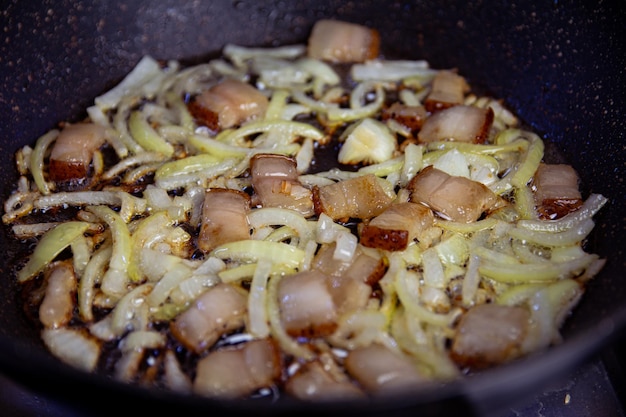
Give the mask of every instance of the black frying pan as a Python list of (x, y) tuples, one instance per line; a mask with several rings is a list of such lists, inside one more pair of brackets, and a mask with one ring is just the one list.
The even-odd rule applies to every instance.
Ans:
[(615, 338), (626, 322), (626, 271), (624, 211), (626, 153), (624, 132), (626, 128), (624, 89), (626, 82), (625, 28), (626, 16), (624, 3), (583, 5), (572, 1), (545, 1), (536, 6), (524, 1), (480, 1), (470, 5), (463, 1), (292, 1), (134, 1), (117, 3), (102, 1), (15, 1), (3, 6), (0, 51), (0, 192), (3, 199), (9, 195), (17, 175), (13, 167), (14, 152), (63, 120), (78, 121), (94, 97), (116, 84), (145, 53), (160, 59), (174, 58), (194, 62), (218, 54), (225, 42), (251, 46), (270, 46), (305, 42), (313, 23), (320, 18), (337, 18), (377, 28), (382, 36), (382, 49), (389, 58), (427, 59), (434, 68), (458, 68), (472, 85), (496, 97), (505, 98), (506, 104), (548, 141), (550, 158), (571, 162), (583, 177), (582, 192), (602, 193), (611, 200), (597, 217), (597, 226), (588, 243), (590, 250), (610, 260), (601, 274), (590, 283), (586, 295), (563, 329), (565, 343), (551, 350), (441, 388), (421, 390), (406, 396), (364, 404), (302, 405), (285, 399), (275, 404), (214, 401), (159, 392), (118, 384), (103, 376), (83, 374), (59, 363), (44, 350), (37, 335), (23, 316), (9, 265), (18, 253), (4, 229), (0, 236), (4, 259), (0, 268), (0, 371), (31, 388), (86, 407), (92, 415), (123, 409), (126, 399), (147, 412), (157, 410), (204, 414), (215, 412), (241, 413), (253, 411), (257, 415), (302, 414), (344, 414), (348, 411), (361, 414), (436, 415), (448, 410), (467, 415), (490, 413), (541, 389), (549, 381), (596, 355)]

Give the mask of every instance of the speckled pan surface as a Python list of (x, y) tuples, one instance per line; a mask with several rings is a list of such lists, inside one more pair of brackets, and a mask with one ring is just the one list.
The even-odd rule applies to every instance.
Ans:
[[(609, 260), (605, 269), (590, 285), (586, 295), (564, 329), (565, 343), (552, 351), (438, 390), (419, 392), (392, 402), (383, 400), (360, 411), (367, 414), (413, 413), (418, 409), (427, 416), (445, 409), (486, 412), (540, 387), (546, 376), (571, 368), (598, 351), (625, 322), (626, 272), (625, 254), (626, 130), (624, 88), (626, 84), (625, 9), (624, 3), (544, 2), (536, 6), (523, 1), (438, 2), (434, 1), (151, 1), (20, 1), (4, 2), (1, 13), (0, 66), (0, 194), (4, 200), (10, 192), (16, 177), (12, 159), (17, 147), (30, 143), (61, 120), (78, 120), (94, 97), (113, 86), (145, 53), (159, 59), (173, 58), (194, 62), (217, 55), (226, 42), (252, 46), (270, 46), (305, 42), (313, 23), (320, 18), (334, 18), (360, 23), (380, 30), (383, 50), (390, 57), (426, 59), (436, 68), (456, 67), (474, 85), (504, 100), (506, 104), (545, 138), (559, 157), (574, 165), (583, 178), (582, 191), (600, 193), (612, 200), (597, 217), (597, 226), (588, 245)], [(130, 395), (142, 402), (192, 410), (249, 411), (250, 405), (184, 398), (127, 387), (70, 370), (50, 358), (21, 314), (9, 264), (15, 254), (4, 230), (0, 237), (5, 260), (0, 267), (0, 370), (26, 383), (65, 397), (71, 387), (88, 387), (88, 391)], [(255, 405), (255, 413), (270, 415), (291, 412), (296, 405), (286, 402), (268, 407)], [(346, 409), (319, 405), (307, 407), (312, 412), (340, 413)], [(91, 396), (76, 399), (90, 404)]]

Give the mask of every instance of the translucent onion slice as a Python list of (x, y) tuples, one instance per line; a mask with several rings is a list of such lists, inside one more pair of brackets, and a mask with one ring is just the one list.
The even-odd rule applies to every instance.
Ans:
[(283, 264), (289, 267), (296, 268), (300, 266), (305, 254), (303, 250), (287, 244), (267, 241), (244, 240), (244, 241), (233, 242), (224, 244), (213, 250), (210, 255), (224, 260), (228, 259), (240, 262), (254, 262), (261, 259), (272, 260), (278, 260)]
[(46, 233), (42, 238), (24, 267), (19, 271), (17, 276), (18, 282), (22, 283), (33, 278), (38, 274), (62, 252), (66, 248), (78, 237), (82, 235), (89, 227), (89, 223), (72, 221), (60, 224)]

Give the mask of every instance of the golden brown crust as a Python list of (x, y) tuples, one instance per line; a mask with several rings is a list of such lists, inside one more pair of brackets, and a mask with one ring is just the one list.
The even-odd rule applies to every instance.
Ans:
[(579, 209), (583, 205), (583, 200), (579, 198), (580, 199), (544, 199), (539, 207), (536, 208), (540, 219), (548, 220), (552, 220), (560, 218), (570, 213)]
[(409, 235), (408, 230), (395, 230), (382, 228), (370, 225), (367, 225), (363, 227), (361, 234), (361, 244), (367, 247), (384, 249), (390, 251), (400, 251), (406, 249), (409, 242)]
[(220, 129), (219, 122), (219, 115), (203, 106), (194, 99), (192, 99), (187, 106), (189, 111), (196, 122), (200, 125), (205, 126), (214, 131), (218, 131)]

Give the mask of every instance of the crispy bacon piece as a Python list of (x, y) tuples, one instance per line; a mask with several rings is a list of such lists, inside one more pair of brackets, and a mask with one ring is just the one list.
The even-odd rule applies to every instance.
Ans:
[(395, 102), (390, 106), (382, 111), (382, 120), (392, 119), (409, 129), (414, 133), (421, 129), (427, 117), (427, 112), (424, 106), (411, 106), (403, 104), (399, 102)]
[(340, 400), (365, 397), (365, 393), (354, 384), (347, 380), (337, 380), (326, 371), (320, 362), (316, 361), (307, 364), (302, 367), (292, 376), (287, 381), (285, 387), (287, 393), (298, 399), (319, 401)]
[(225, 79), (219, 83), (195, 97), (188, 105), (189, 111), (199, 124), (206, 126), (213, 131), (217, 131), (241, 125), (245, 122), (264, 115), (268, 105), (268, 98), (254, 87), (247, 83), (233, 79)]
[(366, 253), (361, 249), (357, 247), (351, 262), (345, 262), (340, 260), (334, 259), (335, 243), (321, 245), (312, 262), (312, 268), (320, 271), (329, 276), (339, 276), (341, 275), (356, 279), (370, 285), (377, 283), (382, 277), (386, 271), (386, 266), (383, 257), (376, 257)]
[(494, 304), (483, 304), (471, 308), (462, 318), (459, 324), (454, 337), (451, 352), (451, 358), (461, 366), (479, 369), (503, 363), (521, 355), (521, 345), (527, 332), (530, 315), (527, 309), (520, 307), (503, 306)]
[(262, 207), (275, 207), (293, 209), (308, 217), (314, 214), (312, 196), (312, 192), (301, 184), (298, 178), (297, 165), (295, 158), (274, 154), (257, 154), (250, 159), (251, 182), (255, 192), (255, 197)]
[(561, 164), (547, 164), (541, 163), (533, 179), (533, 185), (535, 189), (535, 200), (537, 205), (537, 209), (540, 218), (547, 219), (556, 219), (564, 216), (569, 213), (578, 209), (583, 203), (581, 194), (579, 190), (579, 178), (574, 168), (569, 165)]
[(433, 79), (431, 91), (424, 102), (425, 109), (431, 113), (464, 103), (464, 95), (469, 91), (469, 86), (464, 78), (452, 71), (439, 71)]
[(349, 374), (353, 377), (369, 392), (376, 394), (387, 394), (397, 390), (411, 388), (424, 382), (428, 379), (419, 374), (413, 363), (406, 358), (390, 350), (386, 347), (378, 344), (374, 344), (369, 346), (357, 348), (349, 352), (345, 362), (345, 366)]
[(380, 179), (372, 174), (362, 176), (319, 187), (314, 187), (313, 192), (313, 201), (316, 214), (325, 213), (335, 221), (340, 220), (346, 221), (350, 218), (368, 219), (379, 214), (392, 203), (392, 198), (385, 191), (380, 183)]
[(284, 277), (279, 284), (278, 295), (282, 320), (287, 332), (294, 337), (315, 337), (330, 335), (336, 330), (338, 317), (344, 313), (365, 307), (372, 294), (372, 285), (380, 280), (385, 272), (386, 266), (382, 258), (376, 258), (358, 249), (351, 262), (344, 262), (333, 257), (336, 244), (322, 244), (312, 263), (311, 270)]
[(391, 251), (398, 251), (406, 249), (409, 243), (415, 239), (419, 239), (420, 234), (434, 224), (434, 214), (429, 208), (423, 205), (410, 202), (391, 205), (379, 215), (371, 220), (368, 224), (364, 225), (360, 232), (360, 240), (361, 244), (367, 247), (378, 248)]
[(362, 62), (376, 58), (379, 54), (380, 42), (380, 37), (378, 31), (361, 25), (333, 20), (318, 20), (314, 26), (308, 41), (308, 56), (311, 58), (341, 63), (354, 62)]
[(446, 141), (450, 140), (454, 141), (474, 143), (484, 143), (487, 138), (494, 119), (494, 114), (491, 108), (484, 109), (472, 106), (462, 105), (456, 105), (439, 111), (429, 116), (418, 134), (418, 142), (425, 143), (439, 141)]
[(372, 285), (378, 282), (387, 270), (384, 260), (380, 257), (374, 257), (358, 249), (350, 262), (334, 259), (335, 243), (321, 246), (312, 263), (312, 268), (323, 273), (328, 277), (327, 285), (337, 311), (338, 315), (365, 307), (372, 294)]
[(250, 228), (247, 216), (250, 209), (250, 198), (246, 193), (235, 190), (214, 188), (206, 192), (202, 210), (201, 228), (198, 238), (198, 246), (203, 252), (207, 253), (222, 244), (250, 238)]
[(331, 293), (328, 286), (329, 277), (317, 270), (311, 270), (302, 272), (282, 278), (279, 284), (278, 295), (280, 306), (281, 319), (286, 330), (291, 335), (297, 337), (307, 337), (324, 336), (332, 334), (337, 326), (337, 310)]
[(77, 289), (77, 281), (72, 264), (66, 260), (53, 264), (47, 277), (47, 285), (44, 297), (39, 309), (39, 318), (42, 324), (47, 328), (55, 329), (65, 326), (71, 320), (74, 308), (74, 302)]
[(240, 328), (244, 325), (244, 321), (247, 310), (247, 297), (229, 284), (221, 283), (209, 289), (198, 298), (191, 307), (178, 316), (171, 322), (170, 329), (173, 335), (187, 348), (197, 353), (201, 353), (213, 345), (222, 335)]
[(271, 386), (281, 375), (281, 363), (279, 349), (270, 339), (260, 339), (247, 342), (239, 346), (219, 349), (209, 354), (198, 362), (196, 377), (193, 384), (194, 392), (203, 395), (222, 398), (234, 398), (247, 396), (262, 388)]
[(49, 161), (49, 172), (50, 180), (59, 183), (69, 183), (69, 187), (75, 189), (84, 188), (87, 184), (87, 179), (89, 172), (89, 167), (93, 158), (94, 152), (104, 144), (105, 140), (105, 128), (99, 125), (92, 123), (78, 123), (74, 124), (66, 125), (59, 134), (52, 148)]
[(502, 199), (481, 183), (462, 177), (452, 176), (432, 166), (428, 166), (421, 171), (410, 181), (408, 188), (412, 194), (410, 198), (412, 202), (424, 204), (445, 217), (455, 221), (468, 223), (478, 220), (483, 213), (500, 207), (504, 204)]

